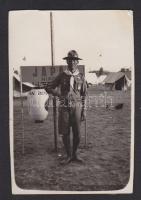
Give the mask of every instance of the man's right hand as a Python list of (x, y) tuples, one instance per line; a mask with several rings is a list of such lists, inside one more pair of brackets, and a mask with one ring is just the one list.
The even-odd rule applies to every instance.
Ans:
[(52, 95), (59, 97), (62, 95), (60, 93), (57, 87), (56, 89), (52, 89)]
[(49, 86), (48, 85), (45, 89), (47, 93), (54, 95), (52, 96), (56, 96), (60, 97), (60, 93), (58, 89), (59, 88), (53, 89)]

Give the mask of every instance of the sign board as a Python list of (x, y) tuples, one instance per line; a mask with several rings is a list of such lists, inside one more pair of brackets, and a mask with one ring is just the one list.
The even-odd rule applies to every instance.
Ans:
[[(57, 75), (65, 70), (66, 70), (67, 66), (65, 65), (54, 65), (56, 66), (51, 67), (53, 66), (21, 66), (21, 72), (22, 82), (26, 82), (34, 84), (32, 85), (41, 86), (46, 85), (46, 83), (53, 80)], [(78, 65), (79, 72), (85, 75), (85, 66), (83, 65)]]

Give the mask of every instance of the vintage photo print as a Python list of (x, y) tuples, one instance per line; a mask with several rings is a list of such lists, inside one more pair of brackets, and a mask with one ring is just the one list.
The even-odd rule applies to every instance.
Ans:
[(16, 11), (9, 11), (9, 75), (10, 135), (11, 177), (12, 194), (112, 194), (133, 193), (134, 155), (134, 49), (133, 26), (133, 12), (130, 10), (79, 10), (73, 11), (69, 10), (59, 11), (20, 10)]

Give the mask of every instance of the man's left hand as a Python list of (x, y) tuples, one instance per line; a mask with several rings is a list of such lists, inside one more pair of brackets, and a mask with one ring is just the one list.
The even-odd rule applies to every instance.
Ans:
[(81, 121), (85, 121), (86, 119), (86, 110), (82, 110), (81, 113)]

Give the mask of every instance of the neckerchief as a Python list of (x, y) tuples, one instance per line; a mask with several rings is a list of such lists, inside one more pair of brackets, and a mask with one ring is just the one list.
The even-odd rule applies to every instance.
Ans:
[(71, 76), (70, 81), (70, 85), (73, 89), (74, 87), (74, 76), (78, 75), (79, 74), (79, 70), (78, 69), (74, 70), (76, 71), (72, 73), (72, 72), (67, 69), (64, 71), (67, 75)]

